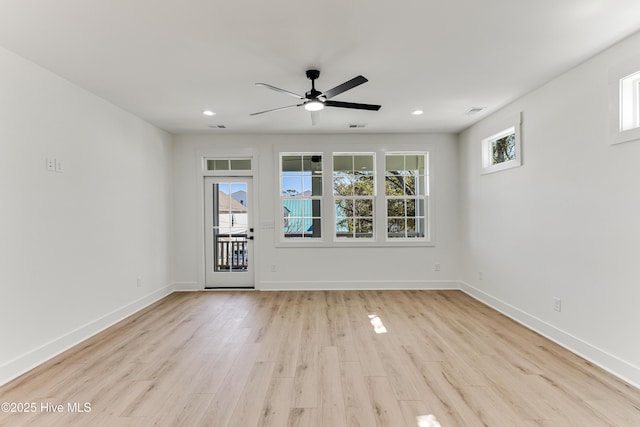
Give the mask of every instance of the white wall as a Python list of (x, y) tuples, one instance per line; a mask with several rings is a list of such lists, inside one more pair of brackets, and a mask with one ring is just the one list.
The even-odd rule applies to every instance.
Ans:
[[(200, 289), (204, 287), (201, 156), (253, 155), (256, 159), (255, 198), (259, 221), (256, 225), (256, 286), (260, 289), (295, 288), (458, 287), (462, 277), (464, 290), (635, 383), (640, 385), (640, 341), (633, 338), (640, 321), (640, 263), (638, 257), (640, 202), (638, 195), (640, 142), (609, 146), (608, 68), (636, 54), (640, 47), (638, 34), (521, 99), (456, 137), (447, 135), (185, 135), (173, 137), (123, 111), (0, 47), (0, 321), (4, 328), (0, 352), (0, 384), (167, 293), (174, 281), (181, 288)], [(435, 247), (416, 248), (343, 248), (296, 249), (276, 247), (273, 230), (262, 229), (259, 224), (276, 220), (277, 181), (274, 157), (280, 146), (297, 146), (300, 151), (331, 147), (365, 150), (423, 148), (433, 153)], [(523, 167), (488, 175), (480, 176), (480, 142), (503, 119), (523, 110)], [(45, 157), (62, 159), (64, 173), (46, 172)], [(562, 312), (553, 312), (552, 297), (562, 297)], [(433, 271), (435, 262), (442, 264), (442, 272)]]
[[(0, 346), (0, 385), (8, 380), (169, 292), (170, 178), (171, 138), (168, 134), (0, 47), (0, 322), (3, 334)], [(46, 157), (58, 157), (64, 164), (64, 173), (48, 172), (45, 167)], [(137, 287), (137, 276), (142, 277), (142, 287)]]
[[(200, 289), (204, 287), (201, 159), (203, 155), (216, 156), (253, 155), (257, 158), (254, 185), (258, 220), (256, 226), (256, 289), (367, 288), (428, 288), (459, 287), (457, 263), (458, 186), (457, 145), (455, 135), (347, 135), (334, 135), (181, 135), (175, 137), (174, 152), (174, 189), (176, 226), (175, 231), (174, 282), (182, 289)], [(433, 163), (434, 220), (436, 243), (434, 247), (366, 248), (290, 248), (276, 247), (275, 230), (262, 228), (262, 222), (277, 222), (275, 204), (278, 199), (277, 153), (286, 146), (286, 151), (294, 150), (307, 151), (323, 150), (350, 151), (423, 149), (431, 152)], [(441, 263), (441, 272), (434, 272), (435, 263)], [(271, 271), (272, 264), (276, 266), (276, 272)]]
[[(462, 277), (467, 291), (636, 384), (640, 384), (640, 342), (637, 331), (640, 321), (640, 222), (640, 141), (610, 146), (609, 129), (609, 69), (637, 55), (640, 48), (640, 35), (636, 35), (529, 94), (464, 132), (460, 137)], [(523, 111), (523, 167), (481, 176), (480, 141), (496, 131), (495, 127), (502, 119)], [(562, 298), (562, 312), (553, 311), (552, 297)], [(483, 272), (483, 280), (479, 280), (479, 271)]]

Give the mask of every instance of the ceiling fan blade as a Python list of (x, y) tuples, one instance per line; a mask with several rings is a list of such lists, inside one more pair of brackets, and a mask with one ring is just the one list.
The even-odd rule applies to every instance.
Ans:
[(320, 111), (312, 111), (310, 112), (311, 118), (311, 122), (313, 126), (317, 125), (319, 123), (320, 117)]
[(320, 96), (329, 99), (339, 94), (351, 89), (364, 83), (368, 81), (366, 78), (361, 75), (356, 77), (329, 90), (324, 92)]
[(366, 104), (346, 102), (334, 101), (329, 100), (324, 103), (326, 107), (327, 106), (345, 108), (357, 109), (377, 111), (381, 108), (381, 105)]
[(291, 108), (298, 107), (304, 105), (304, 103), (302, 103), (300, 104), (292, 105), (263, 111), (254, 113), (251, 113), (250, 116), (253, 116), (265, 113), (282, 110)]
[(292, 96), (299, 99), (306, 99), (306, 98), (302, 96), (292, 92), (264, 83), (255, 83), (256, 86), (260, 86), (263, 87), (279, 92)]

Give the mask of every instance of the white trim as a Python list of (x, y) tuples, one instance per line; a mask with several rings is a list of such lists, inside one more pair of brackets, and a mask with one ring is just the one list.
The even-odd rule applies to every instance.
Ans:
[(204, 291), (205, 287), (201, 284), (197, 282), (177, 282), (173, 284), (173, 288), (175, 292), (179, 292), (200, 291)]
[(323, 290), (459, 290), (460, 281), (454, 280), (415, 280), (393, 281), (386, 280), (346, 281), (264, 281), (260, 282), (256, 289), (263, 291)]
[(554, 342), (575, 354), (589, 361), (635, 387), (640, 389), (640, 367), (609, 353), (542, 320), (482, 291), (463, 281), (460, 281), (460, 289), (470, 296), (505, 315), (520, 324)]
[(0, 366), (0, 386), (1, 386), (27, 372), (110, 327), (150, 305), (174, 292), (173, 286), (169, 285), (165, 287), (150, 293), (126, 305), (73, 330), (38, 347)]
[[(231, 149), (216, 147), (215, 148), (199, 149), (195, 151), (193, 159), (194, 165), (193, 173), (194, 185), (198, 194), (201, 195), (196, 199), (198, 204), (197, 209), (198, 219), (192, 223), (196, 234), (196, 249), (197, 284), (200, 289), (204, 289), (206, 280), (205, 275), (206, 270), (205, 239), (204, 227), (205, 221), (205, 202), (204, 198), (205, 184), (204, 178), (208, 176), (215, 176), (205, 170), (204, 165), (205, 159), (251, 159), (252, 168), (251, 175), (233, 175), (236, 176), (260, 176), (259, 162), (260, 162), (259, 154), (254, 148), (247, 148)], [(252, 223), (255, 224), (260, 217), (259, 203), (256, 203), (252, 210), (253, 214)], [(260, 232), (257, 226), (254, 230), (255, 239), (260, 239)], [(258, 250), (254, 251), (254, 265), (258, 265)], [(234, 172), (244, 172), (242, 171), (231, 171)]]

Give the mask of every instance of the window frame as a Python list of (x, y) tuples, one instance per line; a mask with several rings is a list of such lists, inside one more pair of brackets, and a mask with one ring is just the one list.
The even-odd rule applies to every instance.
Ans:
[(610, 144), (613, 145), (621, 143), (640, 140), (640, 56), (630, 59), (623, 63), (611, 68), (609, 72), (610, 126)]
[[(304, 216), (300, 217), (303, 221), (307, 218), (311, 219), (312, 225), (316, 217), (320, 225), (320, 237), (287, 237), (285, 234), (285, 216), (281, 210), (278, 221), (279, 225), (278, 229), (281, 242), (311, 242), (324, 241), (326, 233), (324, 199), (326, 193), (325, 182), (325, 172), (326, 166), (324, 153), (320, 152), (284, 152), (279, 153), (278, 172), (278, 178), (279, 200), (278, 209), (284, 208), (284, 200), (311, 200), (313, 206), (313, 200), (319, 200), (319, 205), (320, 217), (313, 216), (309, 217)], [(306, 156), (321, 156), (322, 166), (321, 175), (322, 183), (321, 188), (322, 190), (320, 195), (312, 195), (306, 196), (302, 195), (290, 196), (284, 196), (282, 185), (283, 181), (283, 157), (300, 157), (302, 162)], [(301, 178), (303, 175), (304, 170), (301, 170)], [(303, 186), (300, 190), (304, 190)]]
[[(493, 133), (481, 141), (481, 174), (488, 174), (522, 166), (522, 151), (521, 134), (522, 112), (507, 120), (499, 127), (499, 131)], [(514, 142), (515, 156), (513, 159), (498, 163), (493, 163), (493, 143), (498, 140), (510, 135), (514, 134)]]
[[(418, 242), (430, 240), (430, 229), (429, 222), (430, 216), (429, 171), (429, 152), (385, 152), (384, 159), (384, 198), (385, 240), (388, 242)], [(398, 195), (388, 195), (386, 192), (386, 184), (387, 176), (392, 176), (387, 173), (386, 158), (393, 156), (403, 156), (404, 171), (407, 171), (406, 166), (407, 156), (423, 156), (424, 162), (424, 172), (421, 176), (418, 172), (417, 178), (422, 177), (422, 185), (424, 188), (423, 194), (415, 194), (412, 196), (406, 194)], [(424, 236), (420, 237), (408, 237), (405, 226), (405, 237), (390, 237), (388, 228), (389, 218), (403, 218), (405, 224), (411, 217), (407, 215), (406, 201), (411, 199), (416, 201), (423, 200), (423, 216), (414, 215), (413, 218), (423, 218), (424, 222), (423, 227)], [(405, 215), (399, 216), (389, 217), (388, 213), (388, 202), (391, 200), (403, 200)], [(411, 175), (401, 175), (404, 176), (413, 176)]]
[[(204, 176), (248, 176), (252, 175), (254, 158), (251, 156), (236, 157), (234, 156), (214, 157), (210, 156), (202, 156), (202, 172)], [(229, 167), (225, 169), (209, 168), (210, 161), (214, 164), (219, 163), (226, 162)], [(249, 168), (237, 168), (237, 169), (232, 166), (234, 162), (239, 163), (241, 162), (245, 164), (248, 162)]]
[[(275, 189), (278, 193), (274, 199), (274, 209), (275, 219), (273, 223), (269, 221), (264, 222), (263, 228), (274, 228), (274, 241), (275, 247), (289, 248), (306, 247), (323, 248), (372, 247), (432, 247), (436, 245), (434, 229), (435, 217), (435, 210), (434, 163), (437, 152), (436, 147), (414, 143), (404, 144), (394, 150), (389, 150), (387, 146), (366, 149), (359, 144), (332, 144), (324, 144), (323, 150), (312, 150), (318, 145), (310, 146), (308, 150), (300, 150), (293, 144), (275, 145), (273, 152), (274, 178)], [(375, 182), (375, 198), (373, 202), (374, 238), (335, 238), (336, 209), (333, 194), (333, 154), (367, 155), (374, 154)], [(284, 238), (284, 218), (282, 210), (282, 194), (281, 157), (288, 155), (311, 155), (309, 154), (321, 155), (323, 159), (323, 193), (321, 205), (321, 216), (322, 238)], [(401, 238), (387, 239), (387, 218), (384, 175), (385, 171), (385, 158), (387, 154), (399, 154), (403, 155), (420, 154), (425, 155), (425, 211), (424, 238)]]
[[(377, 239), (377, 232), (376, 228), (377, 222), (376, 208), (377, 190), (377, 173), (376, 152), (331, 152), (331, 188), (333, 219), (332, 237), (335, 242), (375, 242)], [(335, 192), (335, 158), (338, 156), (352, 156), (353, 171), (355, 172), (355, 156), (371, 156), (373, 165), (373, 194), (370, 196), (359, 196), (354, 194), (349, 196), (337, 196)], [(338, 218), (336, 205), (338, 200), (351, 200), (355, 203), (356, 200), (371, 200), (372, 206), (371, 216), (372, 222), (372, 233), (371, 237), (359, 237), (355, 236), (349, 237), (339, 237), (337, 227)], [(355, 214), (352, 218), (355, 220), (359, 218)]]

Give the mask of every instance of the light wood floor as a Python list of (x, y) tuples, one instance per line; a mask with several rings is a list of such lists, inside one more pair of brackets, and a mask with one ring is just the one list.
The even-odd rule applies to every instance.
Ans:
[[(443, 426), (640, 426), (640, 391), (457, 291), (333, 291), (325, 292), (225, 292), (175, 293), (1, 388), (0, 402), (35, 402), (38, 408), (35, 414), (0, 414), (0, 425), (85, 426), (326, 426), (417, 426), (416, 416), (434, 414)], [(90, 412), (69, 413), (68, 403), (90, 404)], [(64, 414), (42, 412), (42, 405), (64, 405)], [(373, 325), (383, 326), (387, 333), (376, 333)]]

